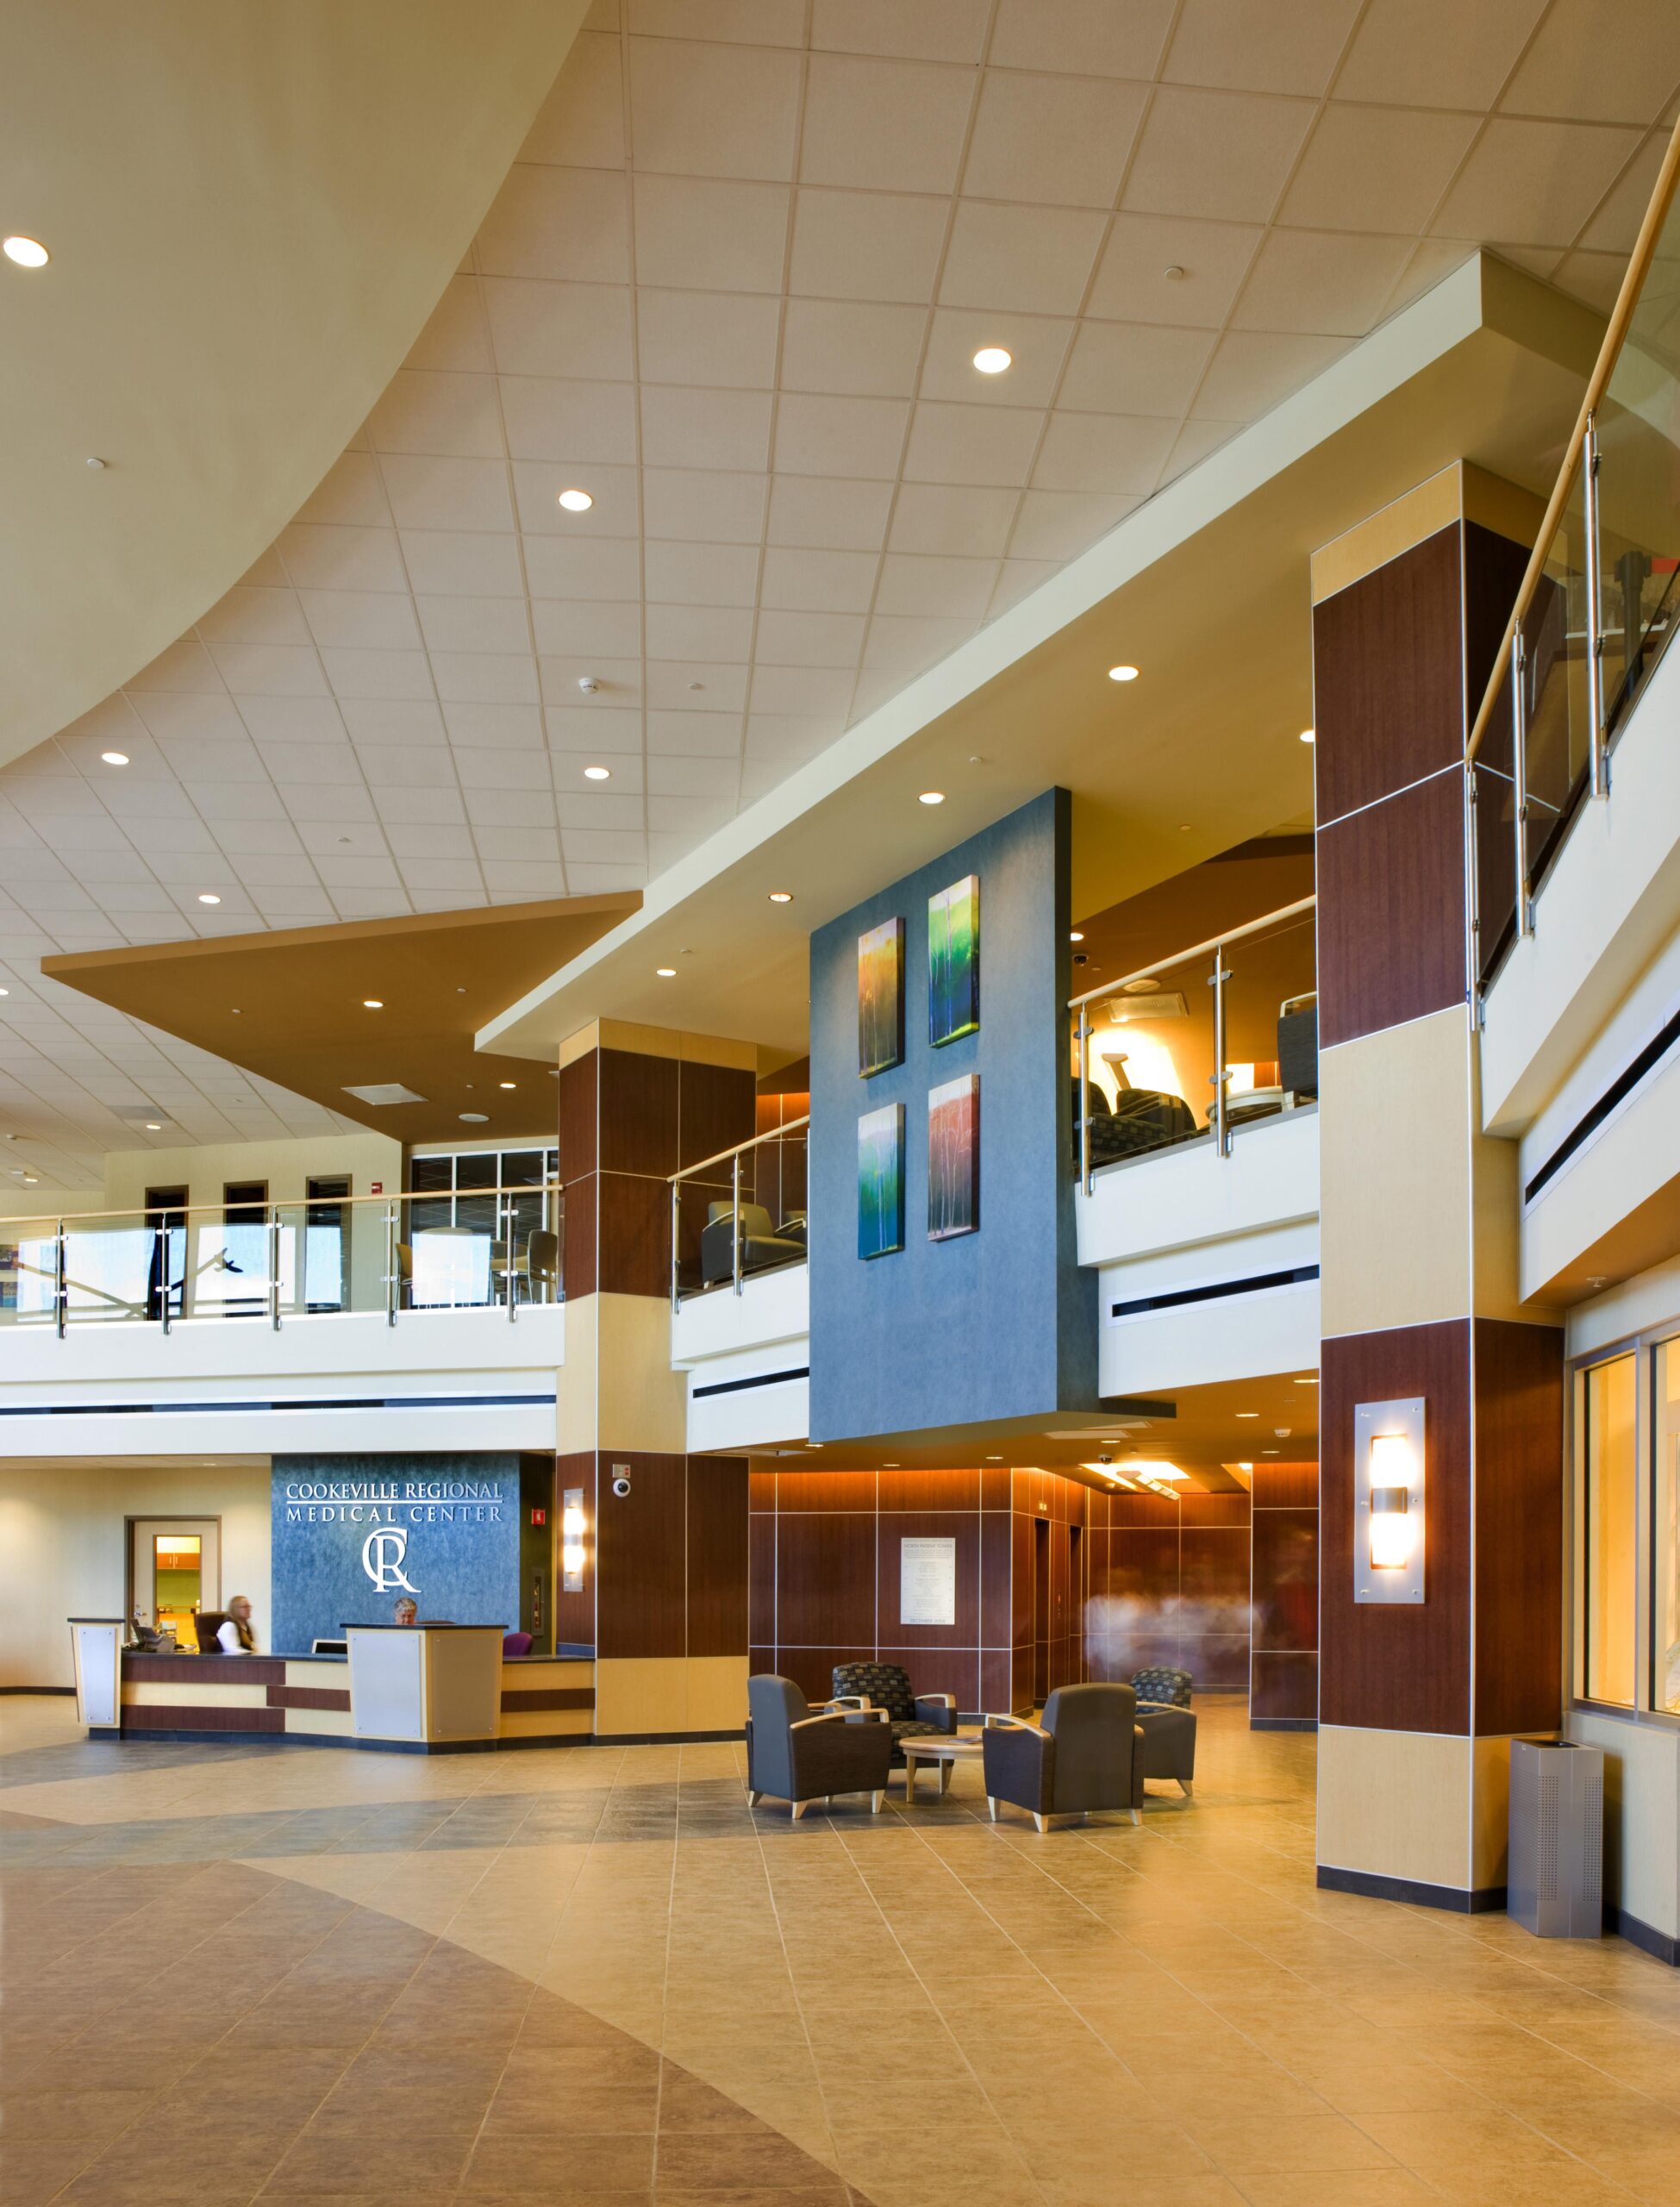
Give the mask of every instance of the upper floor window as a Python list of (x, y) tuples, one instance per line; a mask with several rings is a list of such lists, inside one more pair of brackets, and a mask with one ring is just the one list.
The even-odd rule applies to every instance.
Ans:
[(1583, 1697), (1632, 1708), (1636, 1699), (1638, 1476), (1636, 1445), (1636, 1355), (1631, 1352), (1586, 1369), (1580, 1379), (1582, 1469), (1577, 1510), (1577, 1691)]

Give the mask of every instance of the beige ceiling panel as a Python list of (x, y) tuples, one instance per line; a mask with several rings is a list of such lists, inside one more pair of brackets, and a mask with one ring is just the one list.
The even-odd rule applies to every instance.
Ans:
[(1148, 80), (1156, 75), (1175, 9), (1175, 0), (999, 0), (990, 57), (994, 65), (1040, 70), (1052, 54), (1061, 68), (1072, 74), (1096, 73)]
[(1215, 329), (1225, 322), (1263, 233), (1258, 225), (1223, 223), (1123, 212), (1115, 216), (1085, 310), (1089, 316)]
[(401, 537), (401, 557), (413, 589), (422, 592), (484, 597), (506, 596), (523, 597), (526, 586), (516, 537), (510, 532), (487, 535), (475, 532), (412, 531)]
[(312, 648), (252, 644), (222, 643), (215, 647), (214, 655), (218, 669), (232, 691), (272, 695), (308, 695), (322, 693), (327, 688), (319, 656)]
[(378, 527), (390, 527), (390, 516), (377, 460), (372, 453), (352, 451), (342, 455), (295, 517), (300, 522)]
[(750, 648), (753, 615), (747, 609), (649, 604), (646, 613), (646, 648), (650, 658), (731, 663), (743, 661)]
[(1418, 232), (1428, 222), (1477, 133), (1477, 118), (1471, 115), (1431, 114), (1406, 109), (1332, 103), (1323, 110), (1283, 205), (1281, 219), (1294, 226), (1388, 234)]
[(624, 104), (621, 40), (586, 29), (580, 34), (530, 128), (518, 157), (524, 162), (571, 167), (609, 169), (622, 167), (625, 159)]
[(325, 648), (335, 647), (380, 650), (416, 649), (422, 645), (414, 601), (408, 595), (309, 591), (299, 594), (308, 628), (302, 639), (266, 636), (218, 639), (218, 642), (313, 642)]
[(404, 369), (398, 372), (370, 416), (371, 442), (381, 452), (470, 457), (500, 456), (503, 450), (494, 376)]
[(1090, 322), (1081, 328), (1057, 402), (1060, 410), (1179, 417), (1183, 414), (1214, 347), (1214, 334), (1192, 328)]
[(625, 284), (630, 272), (628, 185), (622, 174), (603, 171), (572, 171), (518, 164), (511, 170), (479, 234), (476, 253), (484, 272), (497, 276), (607, 284)]
[(1032, 478), (1036, 488), (1067, 491), (1088, 491), (1143, 497), (1154, 488), (1177, 428), (1177, 419), (1059, 413), (1052, 415)]
[(936, 663), (973, 635), (977, 623), (973, 620), (879, 615), (871, 619), (865, 653), (865, 666), (873, 669), (898, 672), (908, 677)]
[(1106, 225), (1099, 214), (1082, 210), (1023, 207), (966, 200), (959, 203), (938, 295), (941, 306), (1010, 309), (1026, 314), (1067, 315), (1078, 309)]
[(1017, 486), (1025, 484), (1046, 419), (1039, 410), (1009, 410), (923, 401), (915, 409), (903, 472), (906, 480), (967, 485)]
[(734, 797), (738, 780), (740, 762), (735, 759), (650, 755), (647, 760), (647, 788), (650, 796)]
[(1078, 556), (1128, 513), (1138, 502), (1136, 497), (1030, 489), (1024, 496), (1009, 547), (1012, 558), (1062, 562)]
[(1222, 422), (1242, 422), (1264, 413), (1327, 366), (1346, 348), (1346, 341), (1323, 336), (1233, 332), (1223, 338), (1191, 410), (1194, 414)]
[(798, 118), (801, 66), (798, 56), (789, 52), (676, 39), (632, 37), (628, 43), (633, 141), (638, 169), (678, 174), (786, 182), (791, 178)]
[(1608, 316), (1614, 307), (1627, 271), (1627, 259), (1625, 254), (1577, 250), (1564, 256), (1557, 274), (1557, 281), (1574, 296), (1586, 300)]
[(989, 610), (989, 616), (993, 619), (1027, 596), (1057, 572), (1058, 562), (1046, 560), (1009, 560), (1001, 564)]
[(1412, 238), (1274, 228), (1265, 239), (1232, 319), (1233, 328), (1359, 336), (1379, 319), (1415, 249)]
[[(1581, 233), (1577, 244), (1594, 253), (1619, 254), (1624, 263), (1631, 253), (1657, 180), (1670, 134), (1665, 129), (1651, 133), (1644, 141)], [(1602, 293), (1602, 280), (1595, 289)]]
[(646, 716), (646, 743), (649, 753), (657, 752), (665, 756), (735, 757), (741, 748), (743, 717), (740, 713), (650, 710)]
[(309, 641), (309, 632), (296, 594), (287, 589), (238, 587), (232, 591), (202, 616), (197, 625), (200, 636), (211, 644), (222, 641), (272, 643), (300, 643)]
[(469, 274), (459, 273), (451, 279), (437, 305), (406, 357), (404, 366), (415, 370), (490, 372), (495, 365), (477, 283)]
[(636, 278), (639, 284), (781, 294), (791, 198), (788, 185), (641, 174), (634, 178), (634, 197)]
[(580, 541), (572, 540), (533, 538), (525, 541), (524, 559), (533, 598), (551, 597), (619, 601), (640, 597), (641, 588), (640, 548), (634, 541), (612, 539)]
[(1548, 0), (1479, 0), (1471, 8), (1459, 0), (1369, 0), (1335, 86), (1338, 99), (1427, 108), (1484, 109), (1493, 104)]
[(1020, 494), (1012, 489), (906, 483), (900, 489), (893, 513), (890, 541), (894, 552), (996, 558), (1003, 554), (1020, 503)]
[(865, 612), (871, 604), (880, 566), (874, 552), (822, 551), (772, 547), (764, 553), (760, 597), (765, 606), (785, 610)]
[(777, 474), (772, 482), (767, 535), (768, 544), (815, 549), (877, 550), (884, 541), (893, 497), (892, 485), (880, 482), (803, 478)]
[(748, 665), (729, 666), (710, 661), (649, 660), (646, 667), (646, 697), (650, 712), (662, 710), (741, 713), (745, 710), (749, 671)]
[(537, 653), (549, 656), (578, 654), (591, 658), (627, 658), (640, 654), (643, 647), (642, 609), (639, 603), (533, 600), (529, 609), (530, 629)]
[(996, 578), (996, 559), (889, 553), (884, 563), (876, 603), (877, 614), (921, 616), (978, 621), (984, 615)]
[(647, 382), (768, 390), (774, 385), (780, 314), (778, 300), (716, 292), (643, 289), (637, 291), (637, 347), (640, 374)]
[(1589, 118), (1602, 122), (1645, 124), (1653, 122), (1673, 97), (1680, 77), (1680, 12), (1666, 0), (1621, 0), (1608, 9), (1597, 0), (1553, 0), (1532, 43), (1517, 66), (1500, 104), (1508, 112), (1533, 116)]
[[(407, 583), (397, 530), (390, 528), (359, 528), (295, 524), (282, 532), (278, 546), (290, 581), (299, 587), (401, 591)], [(172, 647), (156, 666), (172, 660), (178, 653), (202, 653), (202, 645), (185, 641)], [(128, 688), (151, 686), (152, 671), (149, 667), (129, 678)]]
[(387, 453), (383, 459), (382, 472), (393, 516), (399, 529), (439, 528), (498, 531), (514, 525), (504, 460)]
[(754, 641), (755, 658), (763, 665), (854, 667), (860, 658), (866, 621), (862, 614), (765, 610), (760, 615)]
[(1122, 197), (1127, 209), (1237, 221), (1270, 215), (1316, 111), (1309, 101), (1165, 86), (1157, 92)]
[(902, 0), (813, 0), (811, 41), (814, 50), (871, 53), (904, 59), (972, 63), (979, 59), (990, 10), (990, 0), (917, 0), (914, 8), (906, 8)]
[(500, 421), (505, 424), (505, 450), (514, 460), (606, 462), (634, 465), (638, 456), (634, 387), (623, 383), (594, 383), (534, 377), (509, 377), (500, 379)]
[[(530, 653), (516, 655), (481, 651), (431, 654), (431, 676), (440, 699), (490, 705), (536, 705), (539, 695), (536, 665)], [(369, 685), (363, 694), (423, 697), (424, 660), (407, 672), (409, 681), (400, 688), (394, 675), (376, 669), (365, 672), (357, 669), (357, 678)], [(335, 686), (344, 694), (335, 674)]]
[(790, 393), (783, 397), (777, 412), (773, 460), (778, 472), (811, 476), (895, 479), (899, 472), (910, 407), (901, 400), (827, 397)]
[[(1054, 394), (1076, 323), (1070, 319), (1011, 314), (1001, 310), (940, 308), (934, 316), (919, 383), (922, 398), (1023, 408), (1047, 406)], [(984, 374), (974, 366), (974, 353), (983, 347), (1001, 347), (1012, 354), (1012, 365), (1003, 374)]]
[(1147, 94), (1147, 85), (1109, 78), (1039, 75), (1009, 70), (987, 72), (962, 179), (963, 192), (978, 197), (1068, 206), (1111, 208), (1133, 148)]
[(803, 188), (796, 195), (789, 287), (793, 295), (926, 304), (932, 294), (943, 248), (950, 209), (946, 199), (894, 194), (859, 194)]
[(622, 703), (608, 697), (593, 699), (589, 706), (545, 706), (543, 718), (552, 757), (578, 756), (586, 763), (596, 759), (611, 759), (615, 779), (626, 772), (639, 773), (642, 739), (641, 715), (639, 710), (616, 709)]
[(1496, 116), (1487, 124), (1440, 211), (1435, 227), (1456, 236), (1485, 237), (1521, 245), (1568, 247), (1640, 142), (1633, 129)]
[(1161, 73), (1167, 83), (1317, 97), (1324, 91), (1359, 11), (1361, 0), (1290, 0), (1281, 8), (1275, 0), (1184, 0)]
[(503, 374), (535, 374), (632, 379), (635, 371), (628, 287), (484, 278), (482, 290), (496, 363)]
[(929, 319), (926, 308), (797, 298), (788, 301), (784, 321), (778, 381), (784, 391), (907, 398), (914, 393)]
[(1162, 474), (1163, 484), (1190, 470), (1228, 441), (1241, 425), (1236, 422), (1211, 419), (1187, 421), (1180, 431)]
[(954, 189), (976, 87), (972, 69), (815, 53), (810, 59), (799, 162), (801, 184), (909, 192), (946, 193)]
[(768, 465), (772, 401), (768, 392), (644, 385), (640, 393), (642, 458), (650, 466), (761, 471)]
[(435, 652), (473, 650), (513, 653), (531, 651), (534, 618), (544, 610), (553, 610), (550, 602), (540, 601), (529, 606), (521, 599), (511, 597), (479, 598), (449, 596), (416, 597), (415, 607), (427, 650)]
[(755, 547), (709, 543), (690, 544), (658, 541), (646, 545), (644, 557), (646, 587), (650, 598), (668, 603), (751, 607), (758, 598), (759, 554)]
[(754, 671), (751, 688), (751, 714), (778, 716), (843, 715), (850, 705), (854, 679), (851, 672), (834, 671), (759, 667)]
[(805, 0), (705, 0), (703, 9), (696, 9), (693, 0), (628, 0), (627, 28), (645, 36), (678, 39), (692, 37), (700, 21), (709, 39), (728, 43), (800, 47), (803, 42)]

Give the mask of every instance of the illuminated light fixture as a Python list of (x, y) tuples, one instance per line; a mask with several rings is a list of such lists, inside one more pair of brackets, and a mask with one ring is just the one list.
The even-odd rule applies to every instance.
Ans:
[(1083, 942), (1085, 939), (1084, 934), (1079, 930), (1076, 929), (1070, 932), (1069, 941), (1076, 944)]
[(1012, 365), (1012, 355), (1006, 348), (997, 346), (987, 346), (978, 349), (973, 356), (973, 366), (985, 375), (996, 375), (1007, 371)]
[(1320, 1383), (1318, 1375), (1301, 1375), (1294, 1379), (1294, 1384), (1299, 1386), (1317, 1386)]
[(376, 999), (363, 999), (364, 1008), (372, 1010), (384, 1009), (383, 1000)]
[(676, 978), (676, 969), (665, 967), (662, 967), (655, 969), (657, 978)]
[(1127, 1471), (1135, 1476), (1173, 1482), (1186, 1482), (1190, 1475), (1169, 1462), (1148, 1460), (1129, 1459), (1127, 1466)]
[(5, 987), (0, 987), (0, 997), (7, 997), (9, 993), (9, 990)]
[(102, 761), (114, 766), (123, 766), (130, 763), (129, 755), (116, 750), (109, 750), (101, 753)]
[(561, 1538), (561, 1562), (564, 1591), (583, 1592), (584, 1564), (584, 1540), (586, 1530), (583, 1488), (573, 1488), (564, 1491), (560, 1522)]
[(1299, 741), (1304, 744), (1312, 745), (1315, 740), (1315, 729), (1309, 728), (1300, 732)]
[(206, 906), (218, 906), (222, 901), (220, 895), (213, 892), (200, 892), (197, 900)]
[(1250, 1460), (1239, 1460), (1236, 1465), (1236, 1469), (1240, 1472), (1252, 1473), (1254, 1468), (1253, 1461)]
[(498, 1084), (499, 1087), (505, 1091), (510, 1091), (515, 1089), (516, 1084), (510, 1080), (504, 1080)]
[(144, 1122), (146, 1131), (162, 1131), (162, 1122)]
[(1121, 664), (1111, 667), (1108, 672), (1109, 680), (1118, 683), (1129, 683), (1138, 678), (1140, 671), (1136, 666)]
[(1234, 1413), (1235, 1416), (1240, 1420), (1258, 1419), (1259, 1413), (1249, 1410)]
[(51, 257), (47, 248), (37, 241), (22, 235), (15, 234), (5, 237), (0, 248), (14, 264), (27, 269), (38, 269), (47, 266)]
[(1354, 1547), (1355, 1599), (1359, 1603), (1421, 1603), (1424, 1597), (1424, 1401), (1418, 1397), (1358, 1405), (1354, 1414), (1356, 1517)]
[(479, 1112), (465, 1111), (457, 1115), (459, 1119), (462, 1123), (478, 1124), (488, 1123), (488, 1115)]
[(592, 495), (578, 488), (566, 488), (558, 495), (558, 503), (568, 512), (580, 513), (589, 510), (594, 503)]
[(789, 904), (794, 900), (792, 892), (784, 890), (768, 891), (768, 900), (778, 904)]
[(593, 765), (585, 767), (583, 771), (584, 778), (596, 782), (602, 782), (610, 778), (610, 769), (600, 765)]
[(918, 800), (921, 804), (928, 806), (936, 806), (945, 803), (945, 794), (942, 791), (930, 790), (920, 793)]

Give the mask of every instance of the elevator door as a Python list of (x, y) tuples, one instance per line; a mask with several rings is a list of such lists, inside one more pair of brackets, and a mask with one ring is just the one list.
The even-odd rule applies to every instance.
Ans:
[(221, 1610), (220, 1520), (212, 1518), (130, 1519), (129, 1613), (160, 1630), (174, 1629), (180, 1647), (190, 1651), (197, 1647), (195, 1618), (199, 1612)]

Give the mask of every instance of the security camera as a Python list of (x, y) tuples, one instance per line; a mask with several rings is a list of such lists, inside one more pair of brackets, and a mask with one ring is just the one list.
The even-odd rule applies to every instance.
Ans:
[(626, 1497), (631, 1493), (631, 1480), (628, 1475), (621, 1473), (612, 1479), (611, 1485), (614, 1495), (621, 1498)]
[(581, 691), (589, 695), (593, 695), (598, 691), (600, 685), (597, 678), (591, 675), (584, 675), (578, 678), (577, 685)]

